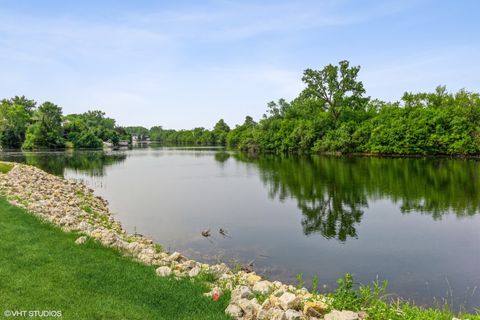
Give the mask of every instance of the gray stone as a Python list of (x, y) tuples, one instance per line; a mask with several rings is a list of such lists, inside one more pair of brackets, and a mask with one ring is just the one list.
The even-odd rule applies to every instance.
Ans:
[(179, 252), (175, 252), (171, 254), (167, 259), (167, 260), (172, 261), (177, 261), (181, 260), (182, 257), (180, 253)]
[(249, 300), (245, 298), (243, 298), (236, 301), (236, 304), (242, 309), (244, 313), (244, 317), (248, 319), (254, 319), (261, 307), (256, 300), (256, 299)]
[(197, 262), (196, 262), (192, 260), (188, 260), (183, 263), (183, 264), (186, 268), (191, 269), (195, 267), (196, 265), (197, 267)]
[(234, 302), (244, 298), (249, 298), (251, 294), (252, 294), (250, 289), (248, 287), (244, 286), (240, 286), (236, 288), (231, 292), (231, 298), (232, 302)]
[(229, 304), (227, 308), (225, 309), (225, 313), (228, 315), (238, 319), (239, 317), (240, 319), (243, 315), (244, 314), (242, 309), (238, 306), (234, 304)]
[(253, 292), (261, 294), (267, 294), (272, 290), (273, 286), (269, 281), (264, 280), (256, 283), (254, 285), (252, 289)]
[(334, 310), (324, 316), (324, 319), (327, 320), (358, 320), (360, 319), (357, 313), (350, 311), (342, 311)]
[(300, 300), (296, 295), (289, 292), (284, 292), (279, 298), (280, 306), (281, 306), (283, 310), (294, 309), (298, 308), (300, 303)]
[(199, 266), (196, 266), (194, 267), (190, 270), (188, 275), (190, 276), (188, 277), (195, 277), (200, 273), (201, 269)]
[(170, 268), (166, 266), (163, 266), (156, 269), (156, 272), (158, 276), (165, 277), (170, 276), (172, 272)]
[(223, 263), (215, 265), (214, 265), (209, 268), (209, 270), (215, 277), (217, 279), (230, 272), (230, 269)]
[(280, 309), (270, 309), (268, 313), (268, 318), (266, 319), (273, 320), (286, 320), (286, 316), (284, 311)]
[(78, 226), (79, 230), (80, 230), (84, 231), (89, 232), (93, 231), (94, 227), (90, 223), (83, 221), (81, 222), (80, 222)]
[(287, 320), (299, 320), (304, 319), (303, 314), (301, 312), (294, 310), (290, 309), (285, 312), (285, 316)]

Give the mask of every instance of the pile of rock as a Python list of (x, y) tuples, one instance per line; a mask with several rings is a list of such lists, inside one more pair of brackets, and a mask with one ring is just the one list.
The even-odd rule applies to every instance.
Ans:
[[(298, 289), (290, 285), (284, 284), (278, 281), (271, 282), (263, 279), (254, 273), (248, 273), (240, 272), (235, 275), (224, 277), (218, 281), (222, 287), (231, 284), (236, 284), (231, 291), (231, 300), (225, 312), (236, 319), (257, 319), (261, 320), (268, 319), (289, 320), (302, 319), (358, 320), (362, 319), (361, 314), (349, 311), (339, 311), (335, 310), (331, 311), (327, 298), (321, 295), (309, 293), (305, 288)], [(216, 287), (212, 290), (218, 290)]]
[(170, 253), (162, 252), (162, 248), (143, 236), (128, 234), (122, 227), (120, 223), (113, 218), (108, 209), (108, 202), (94, 195), (93, 191), (81, 183), (67, 180), (49, 174), (35, 167), (17, 164), (6, 174), (0, 174), (0, 194), (4, 196), (13, 204), (23, 208), (59, 226), (64, 230), (80, 232), (84, 234), (75, 241), (80, 245), (88, 241), (88, 237), (94, 238), (106, 246), (114, 247), (146, 264), (157, 266), (156, 273), (162, 277), (195, 277), (201, 274), (208, 274), (212, 280), (211, 289), (206, 295), (213, 297), (217, 297), (227, 291), (231, 291), (231, 301), (225, 312), (237, 319), (309, 319), (352, 320), (362, 319), (359, 314), (348, 311), (330, 311), (329, 304), (325, 297), (309, 293), (305, 288), (299, 289), (276, 281), (272, 282), (264, 280), (253, 272), (248, 273), (243, 271), (234, 273), (224, 264), (210, 265), (190, 260), (177, 252)]

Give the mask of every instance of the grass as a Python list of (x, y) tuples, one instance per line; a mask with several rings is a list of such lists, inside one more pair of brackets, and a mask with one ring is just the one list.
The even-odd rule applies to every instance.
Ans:
[(10, 205), (4, 198), (0, 198), (0, 316), (6, 310), (62, 310), (63, 319), (230, 319), (223, 313), (229, 298), (226, 294), (215, 302), (202, 295), (208, 290), (203, 282), (185, 279), (161, 278), (155, 275), (154, 268), (136, 262), (112, 249), (104, 247), (90, 238), (84, 246), (73, 244), (79, 234), (66, 233), (51, 224), (47, 223), (19, 208)]
[(0, 173), (4, 173), (3, 174), (7, 173), (13, 168), (13, 164), (0, 162)]
[(354, 287), (353, 275), (347, 274), (343, 278), (337, 281), (338, 287), (334, 292), (329, 295), (332, 300), (332, 306), (336, 309), (343, 310), (343, 309), (356, 311), (363, 310), (367, 312), (369, 320), (382, 320), (386, 319), (397, 320), (409, 319), (442, 320), (451, 320), (456, 317), (460, 319), (480, 320), (480, 315), (464, 314), (455, 315), (448, 307), (448, 305), (440, 306), (433, 308), (422, 308), (406, 301), (399, 300), (391, 302), (385, 302), (384, 298), (388, 283), (375, 281), (371, 285)]

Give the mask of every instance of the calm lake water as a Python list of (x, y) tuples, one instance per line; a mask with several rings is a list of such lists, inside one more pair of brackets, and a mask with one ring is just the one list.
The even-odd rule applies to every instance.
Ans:
[[(295, 276), (301, 272), (308, 285), (314, 275), (329, 289), (335, 287), (335, 280), (345, 273), (354, 273), (358, 282), (367, 283), (377, 278), (389, 280), (389, 293), (427, 305), (446, 298), (456, 308), (463, 303), (469, 311), (480, 306), (480, 295), (476, 288), (480, 284), (480, 162), (474, 160), (381, 158), (312, 156), (308, 157), (263, 156), (255, 158), (211, 148), (164, 148), (151, 146), (123, 151), (91, 152), (0, 153), (0, 159), (27, 163), (67, 178), (80, 179), (109, 201), (111, 209), (127, 230), (146, 235), (170, 250), (178, 250), (195, 259), (211, 262), (215, 260), (246, 263), (254, 259), (257, 272), (269, 278), (295, 283)], [(213, 236), (209, 240), (200, 235), (203, 229), (210, 229)], [(218, 234), (219, 227), (227, 230), (230, 238)]]

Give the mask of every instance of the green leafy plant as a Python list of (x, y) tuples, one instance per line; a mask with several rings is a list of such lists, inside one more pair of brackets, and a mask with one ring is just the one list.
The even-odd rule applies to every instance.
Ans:
[(312, 293), (317, 294), (318, 294), (318, 278), (316, 274), (313, 276), (312, 287)]
[(343, 310), (343, 309), (355, 311), (361, 309), (361, 299), (358, 293), (354, 288), (354, 284), (353, 275), (347, 273), (342, 278), (337, 280), (338, 287), (337, 288), (332, 295), (333, 300), (332, 307), (335, 309)]
[(297, 284), (297, 288), (300, 289), (304, 287), (305, 285), (305, 281), (303, 279), (303, 273), (298, 273), (296, 276)]

